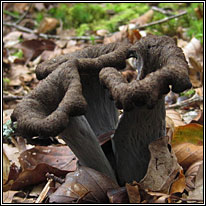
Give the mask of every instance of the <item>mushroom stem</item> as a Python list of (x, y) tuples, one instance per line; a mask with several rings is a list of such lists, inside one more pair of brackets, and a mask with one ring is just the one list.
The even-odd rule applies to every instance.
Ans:
[(115, 155), (116, 163), (116, 169), (118, 181), (120, 185), (124, 185), (127, 182), (131, 182), (134, 180), (138, 181), (142, 179), (146, 173), (148, 165), (150, 158), (150, 153), (148, 147), (149, 144), (160, 137), (165, 136), (165, 108), (164, 97), (157, 102), (153, 109), (149, 109), (145, 106), (140, 107), (136, 107), (131, 111), (128, 112), (124, 111), (119, 123), (118, 127), (115, 132), (114, 137), (112, 140)]
[(96, 137), (87, 120), (84, 115), (76, 117), (71, 117), (68, 125), (66, 129), (59, 135), (67, 144), (72, 150), (79, 160), (81, 165), (93, 168), (94, 169), (107, 175), (116, 181), (116, 179), (113, 171), (110, 164), (107, 159)]

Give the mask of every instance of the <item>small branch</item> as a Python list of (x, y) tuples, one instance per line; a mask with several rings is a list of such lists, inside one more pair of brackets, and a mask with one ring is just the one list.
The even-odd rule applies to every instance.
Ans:
[(187, 11), (185, 11), (179, 14), (168, 17), (165, 18), (160, 20), (156, 21), (146, 24), (142, 25), (143, 26), (138, 26), (138, 25), (134, 28), (137, 29), (145, 29), (147, 27), (163, 23), (175, 18), (177, 18), (186, 14), (187, 14)]
[(172, 16), (173, 14), (169, 11), (167, 11), (161, 8), (154, 6), (150, 7), (152, 8), (152, 10), (159, 12), (165, 15)]
[(35, 202), (36, 203), (42, 203), (45, 198), (46, 197), (51, 186), (51, 184), (53, 180), (51, 179), (49, 179), (47, 183), (43, 189), (41, 193)]
[(46, 177), (49, 179), (51, 179), (55, 182), (57, 182), (61, 184), (62, 184), (66, 181), (65, 180), (58, 177), (53, 174), (47, 173), (46, 172)]
[(29, 7), (26, 11), (15, 23), (15, 24), (19, 24), (27, 15), (33, 4), (34, 3), (30, 3)]
[[(17, 29), (24, 32), (38, 35), (40, 37), (47, 39), (51, 38), (55, 39), (68, 40), (91, 40), (91, 37), (89, 36), (71, 37), (63, 37), (56, 35), (46, 34), (42, 33), (38, 33), (38, 32), (22, 26), (18, 25), (15, 23), (7, 22), (3, 22), (3, 25), (16, 28)], [(102, 40), (103, 38), (104, 37), (94, 36), (94, 40)]]
[(195, 199), (183, 198), (173, 195), (171, 195), (170, 198), (173, 199), (182, 200), (180, 201), (188, 202), (189, 201), (197, 203), (201, 203), (204, 201), (200, 199)]
[(164, 108), (168, 109), (172, 109), (182, 107), (188, 106), (194, 103), (204, 102), (203, 101), (203, 97), (198, 95), (194, 95), (192, 98), (182, 101), (179, 103), (174, 104), (170, 105), (168, 105)]
[(12, 96), (14, 95), (10, 96), (12, 95), (6, 96), (8, 95), (3, 95), (3, 100), (5, 101), (9, 101), (20, 100), (24, 97), (22, 96)]

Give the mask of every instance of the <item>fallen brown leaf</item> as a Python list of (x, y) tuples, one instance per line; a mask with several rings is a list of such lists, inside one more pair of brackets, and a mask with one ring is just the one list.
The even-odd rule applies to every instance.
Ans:
[(126, 188), (124, 187), (121, 187), (113, 189), (108, 189), (107, 193), (108, 199), (109, 197), (109, 202), (115, 204), (121, 203), (124, 204), (124, 203), (127, 204), (129, 203), (129, 200)]
[(59, 23), (59, 22), (56, 18), (46, 17), (45, 17), (41, 22), (39, 26), (38, 31), (40, 33), (47, 33), (51, 31), (57, 27)]
[(182, 126), (185, 125), (185, 124), (182, 119), (180, 115), (176, 110), (172, 109), (168, 109), (167, 111), (166, 109), (166, 117), (168, 117), (173, 121), (174, 125), (174, 127)]
[(29, 82), (33, 80), (34, 78), (34, 77), (31, 73), (31, 72), (28, 67), (27, 67), (24, 65), (17, 64), (13, 64), (11, 68), (10, 74), (9, 78), (10, 78), (9, 86), (19, 86), (23, 84), (25, 82)]
[(24, 41), (17, 46), (17, 48), (22, 49), (24, 56), (24, 57), (26, 61), (27, 62), (31, 60), (32, 60), (40, 55), (44, 50), (48, 50), (53, 51), (55, 47), (55, 43), (53, 41), (49, 40), (42, 40), (34, 39), (32, 40), (28, 40)]
[(193, 145), (195, 144), (189, 143), (182, 143), (184, 144), (180, 144), (173, 147), (173, 149), (177, 158), (178, 162), (183, 168), (185, 170), (187, 170), (191, 164), (192, 165), (195, 162), (203, 160), (203, 146)]
[(14, 182), (11, 189), (15, 190), (31, 185), (38, 184), (46, 180), (45, 174), (48, 172), (56, 175), (57, 176), (63, 176), (67, 174), (68, 172), (75, 171), (76, 167), (76, 163), (77, 159), (73, 153), (69, 148), (68, 146), (55, 146), (57, 147), (52, 146), (52, 147), (37, 146), (33, 148), (25, 151), (20, 155), (19, 160), (21, 165), (22, 171)]
[(183, 126), (176, 127), (172, 138), (172, 146), (174, 146), (183, 143), (187, 143), (185, 142), (191, 143), (197, 145), (203, 145), (203, 126), (199, 124), (193, 123), (188, 124)]
[(18, 191), (10, 191), (10, 190), (6, 192), (3, 192), (3, 203), (12, 203), (13, 198), (16, 193), (18, 193)]
[(14, 11), (21, 13), (23, 13), (28, 9), (29, 3), (14, 3), (13, 7)]
[(202, 161), (198, 161), (192, 164), (187, 170), (185, 174), (186, 182), (186, 190), (189, 191), (194, 190), (195, 188), (195, 179), (197, 175), (197, 173), (199, 169), (199, 168), (203, 161), (201, 160)]
[(150, 22), (153, 16), (154, 12), (152, 9), (146, 12), (146, 13), (139, 17), (135, 19), (133, 19), (129, 22), (132, 23), (133, 23), (133, 24), (141, 26), (149, 22), (149, 20)]
[(203, 202), (204, 196), (203, 190), (204, 192), (203, 185), (203, 180), (204, 176), (203, 171), (204, 173), (203, 165), (203, 161), (199, 168), (197, 172), (197, 174), (195, 180), (195, 189), (189, 192), (189, 194), (188, 199), (193, 198), (191, 199), (195, 199), (202, 200)]
[(174, 180), (174, 179), (176, 175), (181, 169), (180, 165), (177, 162), (177, 160), (174, 153), (171, 148), (171, 145), (168, 144), (168, 137), (162, 137), (153, 142), (149, 145), (149, 149), (151, 154), (151, 158), (149, 163), (147, 172), (145, 176), (140, 182), (141, 187), (144, 189), (149, 189), (152, 191), (157, 191), (161, 192), (168, 193), (170, 186)]
[(170, 190), (169, 194), (170, 193), (171, 194), (178, 193), (182, 193), (186, 187), (185, 176), (183, 172), (183, 170), (180, 170), (179, 174), (178, 176), (172, 184)]
[(81, 166), (77, 169), (77, 171), (70, 173), (67, 174), (65, 181), (51, 196), (50, 194), (49, 202), (52, 203), (108, 203), (109, 200), (107, 196), (107, 190), (109, 189), (118, 188), (118, 185), (111, 180), (110, 178), (99, 172), (93, 169)]
[(140, 193), (139, 191), (139, 187), (136, 183), (136, 185), (133, 185), (126, 183), (125, 187), (126, 187), (129, 199), (129, 203), (140, 203), (141, 201)]

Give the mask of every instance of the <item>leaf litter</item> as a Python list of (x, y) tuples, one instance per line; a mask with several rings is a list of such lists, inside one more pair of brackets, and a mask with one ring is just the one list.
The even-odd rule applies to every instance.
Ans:
[[(135, 182), (126, 184), (124, 188), (112, 183), (107, 178), (106, 185), (101, 185), (104, 180), (103, 175), (89, 169), (81, 167), (77, 169), (76, 164), (77, 159), (68, 152), (68, 145), (64, 149), (65, 153), (56, 153), (61, 148), (53, 147), (50, 154), (48, 147), (35, 147), (24, 151), (21, 155), (17, 148), (13, 147), (5, 147), (3, 170), (4, 189), (3, 198), (5, 202), (15, 202), (20, 203), (24, 201), (33, 202), (35, 200), (24, 194), (26, 193), (15, 191), (32, 185), (44, 184), (46, 180), (45, 173), (50, 172), (64, 177), (67, 174), (65, 181), (61, 186), (58, 182), (55, 186), (56, 192), (45, 196), (49, 197), (49, 201), (59, 201), (85, 203), (85, 201), (90, 201), (90, 203), (103, 202), (118, 203), (154, 203), (199, 202), (203, 201), (202, 163), (203, 159), (203, 102), (197, 102), (194, 104), (174, 109), (167, 110), (167, 128), (169, 139), (163, 137), (160, 142), (150, 144), (151, 155), (151, 159), (147, 174), (140, 183)], [(3, 78), (8, 77), (9, 81), (4, 89), (6, 94), (19, 95), (23, 96), (38, 83), (34, 75), (35, 66), (41, 61), (88, 46), (88, 42), (72, 40), (68, 41), (50, 40), (44, 40), (39, 38), (36, 33), (29, 34), (25, 32), (13, 29), (10, 33), (6, 34), (3, 39), (5, 55), (3, 61), (7, 67), (9, 72), (3, 71)], [(178, 38), (178, 44), (183, 50), (189, 63), (189, 70), (190, 78), (196, 93), (203, 97), (203, 49), (199, 40), (192, 38), (189, 42)], [(136, 42), (145, 35), (144, 30), (133, 29), (134, 25), (140, 24), (141, 25), (150, 22), (154, 12), (150, 10), (138, 18), (133, 20), (127, 25), (123, 25), (117, 33), (111, 35), (106, 31), (97, 31), (96, 34), (103, 37), (103, 43), (108, 43), (118, 41)], [(73, 30), (63, 30), (61, 27), (57, 28), (58, 23), (55, 19), (51, 20), (53, 22), (51, 27), (45, 17), (43, 26), (38, 28), (40, 33), (47, 33), (56, 28), (58, 35), (67, 31), (69, 37)], [(161, 162), (168, 162), (155, 148), (163, 144), (162, 151), (169, 161), (173, 157), (167, 168), (163, 168), (156, 163)], [(18, 12), (23, 13), (28, 9), (28, 3), (13, 4), (13, 9)], [(11, 55), (16, 49), (24, 51), (23, 61)], [(37, 10), (42, 11), (46, 9), (48, 5), (41, 3), (35, 3), (34, 5)], [(173, 95), (172, 100), (165, 102), (169, 105), (177, 103), (178, 96)], [(4, 101), (4, 108), (10, 109), (12, 107), (9, 102)], [(100, 191), (100, 187), (104, 187), (104, 192), (94, 192), (94, 190)], [(65, 193), (66, 188), (71, 188), (69, 195)], [(148, 178), (151, 175), (154, 176), (152, 184)], [(9, 117), (4, 110), (4, 118)], [(191, 119), (186, 120), (186, 112)], [(185, 193), (185, 190), (190, 192), (188, 197)], [(13, 157), (8, 155), (6, 154), (13, 154)], [(26, 26), (26, 22), (21, 24)], [(160, 178), (161, 171), (163, 177)], [(175, 193), (182, 194), (179, 196)], [(12, 103), (16, 105), (16, 101)], [(58, 158), (59, 162), (55, 162)], [(80, 179), (76, 178), (80, 175)]]

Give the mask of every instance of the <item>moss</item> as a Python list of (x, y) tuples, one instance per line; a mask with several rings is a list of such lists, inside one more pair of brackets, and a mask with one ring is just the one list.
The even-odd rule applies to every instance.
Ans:
[[(179, 27), (186, 28), (187, 30), (186, 35), (190, 38), (195, 37), (201, 41), (202, 44), (203, 40), (203, 18), (199, 19), (196, 12), (195, 11), (198, 7), (203, 10), (203, 3), (190, 3), (192, 4), (188, 5), (185, 3), (175, 3), (177, 4), (171, 3), (161, 3), (160, 2), (159, 7), (166, 9), (171, 9), (174, 14), (176, 13), (177, 15), (176, 11), (185, 10), (189, 13), (183, 16), (176, 19), (173, 19), (162, 24), (157, 24), (159, 25), (152, 26), (149, 28), (147, 30), (154, 34), (159, 35), (165, 34), (163, 35), (173, 36), (177, 34), (178, 28)], [(162, 13), (155, 12), (155, 14), (152, 20), (152, 21), (156, 21), (165, 18), (165, 15), (161, 14)]]
[[(137, 18), (142, 15), (150, 9), (149, 5), (145, 3), (103, 3), (99, 4), (95, 3), (74, 3), (72, 4), (60, 3), (55, 7), (51, 8), (46, 15), (48, 15), (61, 20), (63, 23), (64, 29), (72, 28), (76, 28), (76, 35), (80, 36), (85, 35), (92, 35), (96, 31), (100, 29), (105, 29), (110, 32), (114, 32), (118, 31), (118, 27), (125, 24), (128, 24), (131, 19)], [(170, 20), (162, 24), (158, 24), (147, 28), (146, 30), (152, 34), (173, 36), (178, 34), (177, 32), (179, 27), (186, 28), (187, 30), (187, 36), (190, 38), (195, 37), (203, 42), (203, 18), (199, 18), (195, 10), (198, 8), (203, 10), (203, 3), (159, 3), (158, 7), (171, 10), (172, 13), (176, 14), (180, 11), (186, 10), (188, 14), (175, 19)], [(165, 15), (155, 11), (152, 21), (156, 21), (165, 18)], [(38, 23), (44, 18), (45, 14), (39, 12), (36, 16), (36, 20)]]

